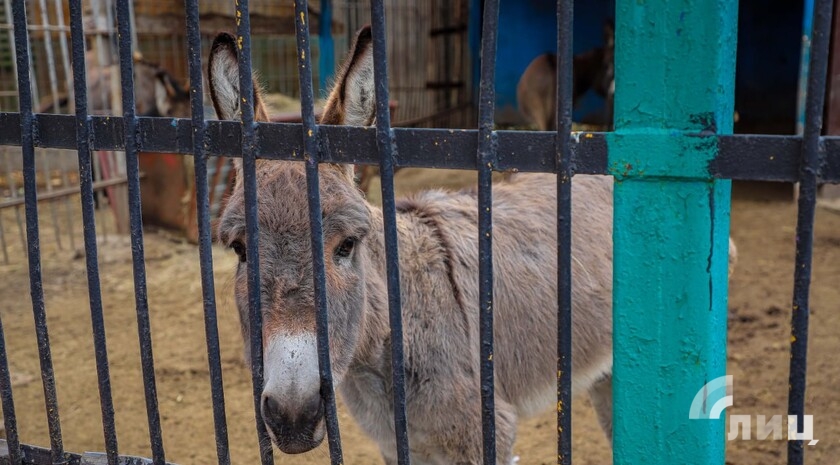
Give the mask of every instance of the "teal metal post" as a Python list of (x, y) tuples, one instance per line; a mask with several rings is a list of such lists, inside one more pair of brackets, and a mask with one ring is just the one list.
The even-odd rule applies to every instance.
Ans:
[(726, 374), (727, 277), (730, 181), (711, 179), (707, 165), (717, 152), (716, 138), (703, 136), (731, 133), (733, 122), (734, 83), (738, 2), (729, 0), (616, 0), (616, 53), (615, 132), (608, 141), (610, 172), (616, 177), (614, 223), (614, 463), (623, 465), (724, 464), (725, 418), (689, 420), (689, 409), (696, 394), (708, 382)]
[(319, 48), (320, 52), (319, 61), (319, 85), (321, 97), (326, 97), (329, 90), (329, 85), (335, 74), (335, 66), (334, 43), (332, 32), (332, 17), (333, 9), (331, 0), (321, 0), (320, 4), (321, 8), (321, 12), (319, 24)]

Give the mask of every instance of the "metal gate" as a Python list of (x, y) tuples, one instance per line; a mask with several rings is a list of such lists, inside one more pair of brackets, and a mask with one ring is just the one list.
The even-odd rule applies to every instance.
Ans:
[[(804, 136), (732, 135), (736, 2), (722, 1), (617, 0), (615, 133), (571, 133), (571, 73), (567, 66), (558, 82), (557, 133), (493, 130), (494, 77), (498, 0), (487, 0), (483, 6), (482, 59), (478, 130), (394, 129), (390, 127), (383, 0), (371, 0), (377, 106), (375, 131), (346, 127), (320, 126), (315, 121), (306, 0), (295, 0), (303, 124), (254, 123), (248, 0), (237, 0), (240, 80), (243, 100), (241, 122), (205, 121), (197, 0), (186, 0), (190, 80), (192, 84), (192, 120), (136, 117), (134, 99), (128, 0), (117, 1), (123, 118), (92, 117), (87, 110), (81, 0), (70, 0), (76, 117), (34, 113), (30, 82), (25, 0), (13, 0), (20, 113), (0, 113), (0, 144), (22, 146), (30, 281), (51, 442), (49, 451), (19, 443), (5, 344), (0, 336), (0, 390), (7, 435), (5, 463), (144, 463), (148, 460), (120, 456), (117, 443), (97, 260), (91, 172), (91, 150), (126, 150), (135, 294), (153, 464), (165, 464), (157, 400), (147, 300), (137, 154), (141, 150), (194, 154), (200, 238), (201, 276), (219, 465), (229, 464), (213, 278), (207, 180), (207, 159), (216, 156), (243, 157), (246, 204), (256, 205), (256, 158), (293, 160), (293, 154), (305, 154), (312, 237), (322, 237), (317, 164), (322, 163), (378, 164), (382, 174), (394, 385), (395, 425), (400, 464), (410, 461), (406, 418), (393, 173), (395, 167), (442, 167), (478, 170), (480, 286), (481, 392), (485, 464), (495, 464), (491, 175), (492, 171), (556, 172), (558, 196), (558, 432), (571, 432), (571, 213), (571, 183), (574, 173), (615, 176), (614, 403), (614, 463), (724, 463), (724, 419), (694, 422), (683, 414), (697, 387), (725, 373), (727, 238), (730, 179), (800, 182), (792, 329), (789, 414), (803, 420), (810, 278), (816, 183), (840, 181), (840, 139), (820, 136), (832, 1), (820, 0), (814, 11), (814, 27)], [(64, 451), (41, 281), (34, 152), (35, 146), (78, 150), (87, 270), (106, 449), (104, 456), (78, 455)], [(332, 463), (343, 463), (328, 350), (318, 350)], [(273, 463), (271, 447), (259, 416), (262, 375), (261, 332), (253, 331), (251, 345), (253, 382), (263, 465)], [(325, 276), (322, 241), (313, 241), (319, 348), (327, 347)], [(572, 1), (558, 1), (558, 63), (571, 63)], [(258, 261), (247, 261), (252, 327), (262, 327)], [(258, 226), (255, 209), (248, 209), (248, 256), (258, 257)], [(571, 434), (558, 434), (558, 463), (571, 464)], [(789, 442), (788, 463), (803, 464), (803, 440)], [(694, 233), (682, 234), (688, 224)], [(673, 307), (682, 312), (660, 312)]]

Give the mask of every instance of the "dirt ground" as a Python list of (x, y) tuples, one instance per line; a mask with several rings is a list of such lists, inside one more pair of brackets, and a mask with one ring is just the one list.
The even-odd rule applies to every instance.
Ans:
[[(730, 286), (728, 371), (735, 379), (735, 401), (730, 414), (781, 414), (786, 412), (789, 335), (796, 209), (792, 202), (748, 199), (739, 195), (732, 207), (732, 234), (739, 247), (739, 265)], [(161, 231), (147, 231), (145, 237), (148, 293), (166, 460), (181, 464), (209, 464), (216, 463), (197, 248)], [(74, 452), (103, 450), (103, 437), (92, 341), (84, 254), (56, 248), (49, 215), (42, 215), (43, 280), (65, 448)], [(817, 215), (806, 413), (814, 414), (817, 445), (807, 448), (807, 464), (835, 464), (840, 454), (840, 366), (835, 358), (840, 351), (840, 285), (840, 216), (821, 209)], [(129, 241), (111, 234), (100, 245), (100, 268), (120, 453), (147, 456), (150, 452), (140, 366)], [(0, 267), (0, 308), (14, 381), (15, 402), (21, 439), (27, 444), (49, 445), (29, 292), (27, 264), (14, 225), (14, 211), (5, 210), (3, 216), (11, 263)], [(250, 376), (242, 361), (242, 348), (230, 282), (236, 261), (233, 253), (216, 246), (214, 260), (228, 429), (233, 464), (258, 463)], [(575, 464), (611, 464), (611, 455), (586, 398), (578, 398), (573, 405)], [(544, 414), (521, 424), (515, 450), (524, 465), (555, 463), (554, 413), (549, 407)], [(727, 443), (727, 463), (739, 465), (785, 463), (785, 441), (736, 441)], [(340, 404), (340, 425), (346, 464), (381, 464), (376, 447), (361, 433)], [(428, 184), (460, 185), (474, 180), (474, 174), (461, 172), (431, 173), (406, 169), (398, 174), (398, 187), (404, 192)], [(276, 455), (277, 463), (328, 463), (328, 452), (324, 448), (296, 457)]]

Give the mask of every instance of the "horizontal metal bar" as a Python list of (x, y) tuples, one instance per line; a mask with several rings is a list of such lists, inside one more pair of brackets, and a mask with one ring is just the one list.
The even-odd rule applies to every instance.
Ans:
[[(37, 200), (39, 202), (41, 201), (52, 200), (73, 195), (80, 193), (80, 186), (75, 186), (38, 195)], [(93, 191), (102, 190), (109, 187), (128, 183), (126, 177), (121, 177), (93, 183)], [(7, 208), (23, 205), (25, 200), (21, 197), (0, 201), (0, 210)], [(141, 178), (145, 177), (145, 173), (141, 173)]]
[[(800, 177), (801, 136), (755, 135), (701, 136), (718, 138), (719, 154), (709, 167), (712, 176), (723, 179), (797, 182)], [(395, 140), (400, 149), (394, 158), (395, 167), (414, 167), (476, 170), (477, 130), (394, 128)], [(555, 133), (535, 131), (495, 131), (499, 145), (495, 169), (500, 171), (555, 172)], [(340, 126), (321, 126), (320, 130), (323, 145), (322, 162), (379, 165), (375, 129)], [(192, 125), (189, 119), (140, 117), (138, 121), (140, 151), (189, 154), (192, 149)], [(258, 143), (259, 158), (272, 159), (303, 160), (301, 124), (258, 123), (260, 137)], [(572, 133), (571, 146), (575, 174), (607, 174), (607, 133)], [(39, 131), (36, 147), (75, 149), (75, 117), (67, 115), (37, 114), (35, 118)], [(240, 157), (241, 152), (240, 123), (231, 121), (207, 121), (208, 155)], [(122, 118), (94, 116), (92, 120), (94, 150), (124, 150)], [(840, 136), (821, 137), (819, 182), (840, 183)], [(0, 145), (20, 145), (20, 117), (18, 113), (0, 113)]]
[[(51, 450), (29, 445), (21, 445), (22, 461), (22, 465), (42, 465), (52, 463), (51, 454)], [(64, 453), (64, 459), (66, 460), (65, 465), (103, 465), (107, 464), (106, 454), (99, 452), (85, 452), (84, 454)], [(117, 465), (151, 465), (152, 461), (146, 458), (134, 456), (126, 456), (122, 455), (118, 457)], [(0, 465), (9, 465), (9, 453), (7, 441), (0, 438)], [(166, 465), (175, 465), (168, 462)]]
[[(22, 444), (20, 445), (21, 465), (43, 465), (53, 463), (52, 452), (48, 449)], [(9, 453), (8, 444), (5, 439), (0, 439), (0, 465), (11, 465)], [(81, 461), (81, 455), (64, 452), (63, 457), (66, 465), (80, 465)]]

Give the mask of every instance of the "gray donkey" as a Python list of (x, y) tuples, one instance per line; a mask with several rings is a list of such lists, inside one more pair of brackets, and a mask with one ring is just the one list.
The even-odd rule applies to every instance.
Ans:
[[(479, 324), (477, 196), (474, 190), (455, 192), (431, 190), (398, 202), (397, 213), (410, 452), (413, 464), (479, 464), (482, 457), (479, 368)], [(556, 405), (556, 184), (554, 174), (518, 174), (496, 185), (493, 190), (496, 435), (499, 463), (510, 464), (517, 421)], [(318, 367), (312, 261), (304, 165), (300, 162), (257, 160), (258, 218), (260, 230), (261, 295), (263, 308), (264, 387), (262, 393), (262, 417), (274, 442), (285, 453), (302, 453), (317, 447), (326, 436)], [(352, 167), (324, 164), (319, 167), (322, 202), (330, 349), (333, 376), (347, 406), (361, 427), (378, 443), (386, 463), (397, 464), (392, 404), (392, 383), (382, 211), (368, 203), (354, 182)], [(612, 295), (612, 178), (580, 175), (573, 180), (572, 271), (573, 393), (589, 392), (606, 436), (611, 439)], [(375, 119), (371, 31), (366, 27), (359, 32), (329, 98), (320, 124), (367, 126)], [(218, 227), (219, 239), (240, 256), (235, 278), (235, 294), (245, 340), (249, 340), (245, 205), (240, 161), (237, 180)], [(215, 38), (209, 59), (209, 85), (215, 109), (220, 119), (237, 119), (240, 111), (237, 45), (233, 35), (221, 34)], [(255, 119), (268, 121), (259, 90), (255, 91)]]
[[(134, 61), (135, 102), (138, 116), (157, 116), (179, 118), (186, 118), (190, 116), (190, 98), (189, 89), (184, 87), (165, 69), (136, 55)], [(111, 79), (119, 79), (119, 66), (98, 67), (94, 51), (87, 51), (85, 57), (87, 72), (87, 91), (89, 110), (92, 114), (106, 114), (112, 109), (111, 94)], [(74, 113), (74, 103), (68, 94), (58, 96), (57, 103), (50, 97), (44, 97), (38, 108), (37, 113)], [(72, 87), (72, 81), (68, 83)]]

